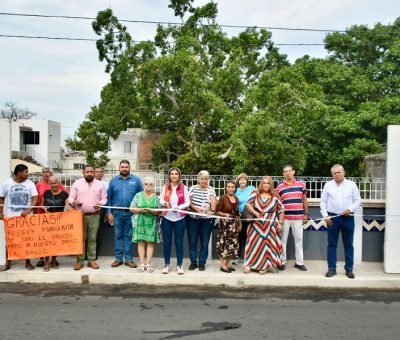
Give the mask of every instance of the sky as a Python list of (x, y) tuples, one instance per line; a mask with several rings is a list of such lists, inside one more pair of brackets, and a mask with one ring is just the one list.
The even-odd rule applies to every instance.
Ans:
[[(98, 104), (102, 87), (107, 84), (109, 77), (104, 71), (105, 65), (99, 61), (95, 42), (28, 39), (0, 37), (0, 107), (4, 109), (4, 102), (13, 102), (20, 108), (27, 108), (37, 113), (39, 118), (47, 118), (61, 123), (62, 131), (62, 138), (72, 137), (92, 106)], [(218, 23), (251, 26), (286, 27), (343, 30), (353, 25), (363, 24), (372, 27), (378, 22), (385, 24), (392, 23), (400, 13), (400, 1), (396, 0), (279, 0), (217, 0), (218, 7)], [(95, 17), (98, 11), (110, 8), (119, 19), (179, 22), (168, 7), (169, 0), (67, 0), (0, 0), (0, 13), (17, 13)], [(78, 20), (0, 15), (0, 35), (22, 35), (85, 38), (97, 38), (92, 29), (90, 20)], [(316, 32), (272, 30), (273, 43), (322, 43), (326, 33)], [(279, 50), (292, 62), (306, 54), (312, 57), (326, 57), (326, 52), (322, 46), (283, 46)], [(154, 38), (156, 24), (124, 23), (135, 40), (145, 40)], [(229, 35), (238, 34), (242, 29), (225, 29)], [(205, 4), (208, 0), (197, 0), (194, 5)]]

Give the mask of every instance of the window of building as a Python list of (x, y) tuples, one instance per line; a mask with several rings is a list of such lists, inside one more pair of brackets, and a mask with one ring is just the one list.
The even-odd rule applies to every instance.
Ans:
[(124, 153), (132, 153), (133, 145), (131, 144), (134, 144), (130, 141), (125, 141), (124, 144)]
[(27, 145), (28, 144), (33, 144), (38, 145), (40, 142), (40, 136), (39, 131), (23, 131), (23, 144)]
[(81, 163), (73, 163), (73, 169), (75, 170), (79, 170), (83, 169), (85, 164)]

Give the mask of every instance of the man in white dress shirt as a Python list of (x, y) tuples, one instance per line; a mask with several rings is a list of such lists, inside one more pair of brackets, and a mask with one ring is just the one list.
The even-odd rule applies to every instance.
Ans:
[(342, 234), (345, 256), (345, 264), (346, 276), (353, 279), (355, 277), (353, 272), (354, 256), (353, 240), (355, 223), (353, 214), (356, 207), (361, 204), (361, 199), (359, 191), (355, 183), (352, 181), (345, 179), (345, 172), (342, 165), (336, 164), (331, 169), (333, 179), (325, 184), (320, 203), (321, 213), (325, 220), (327, 225), (328, 243), (327, 252), (328, 270), (326, 277), (336, 276), (337, 246), (340, 231)]

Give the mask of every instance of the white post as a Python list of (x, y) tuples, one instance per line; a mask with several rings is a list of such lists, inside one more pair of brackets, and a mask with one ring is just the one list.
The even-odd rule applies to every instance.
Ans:
[[(11, 169), (11, 137), (12, 121), (7, 119), (0, 119), (0, 142), (2, 153), (5, 157), (1, 163), (0, 161), (0, 187), (10, 177)], [(5, 239), (4, 226), (3, 221), (0, 221), (0, 265), (4, 264), (6, 259), (5, 246)]]
[(363, 209), (360, 205), (360, 207), (356, 208), (354, 212), (355, 216), (355, 227), (353, 244), (354, 246), (354, 264), (360, 264), (362, 261), (362, 243), (363, 225), (362, 227), (363, 221)]
[(400, 125), (393, 126), (388, 126), (387, 143), (387, 162), (386, 209), (385, 230), (384, 253), (384, 271), (387, 273), (400, 273), (400, 249), (399, 245), (400, 235), (400, 195), (399, 197), (400, 184)]

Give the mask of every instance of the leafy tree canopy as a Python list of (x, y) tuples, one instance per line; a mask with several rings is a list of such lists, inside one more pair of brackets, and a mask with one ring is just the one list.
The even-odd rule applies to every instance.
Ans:
[(164, 135), (153, 149), (153, 160), (156, 165), (178, 165), (186, 173), (194, 173), (203, 168), (213, 173), (229, 173), (243, 171), (253, 174), (280, 174), (283, 164), (291, 163), (304, 175), (327, 175), (332, 163), (343, 163), (349, 175), (362, 175), (364, 155), (380, 151), (386, 140), (386, 125), (399, 123), (399, 77), (400, 57), (399, 18), (391, 26), (378, 24), (372, 29), (362, 26), (355, 26), (342, 33), (327, 34), (325, 42), (329, 55), (324, 59), (315, 59), (305, 56), (291, 65), (271, 41), (271, 33), (263, 29), (249, 28), (234, 36), (228, 36), (217, 23), (217, 5), (213, 1), (197, 8), (192, 0), (171, 0), (169, 6), (182, 21), (182, 25), (159, 25), (153, 41), (137, 42), (109, 9), (99, 12), (92, 28), (99, 36), (97, 43), (100, 61), (105, 62), (105, 71), (110, 74), (110, 81), (101, 91), (101, 102), (91, 109), (77, 132), (80, 144), (87, 151), (88, 161), (106, 162), (111, 138), (116, 139), (123, 130), (132, 127), (162, 130)]

